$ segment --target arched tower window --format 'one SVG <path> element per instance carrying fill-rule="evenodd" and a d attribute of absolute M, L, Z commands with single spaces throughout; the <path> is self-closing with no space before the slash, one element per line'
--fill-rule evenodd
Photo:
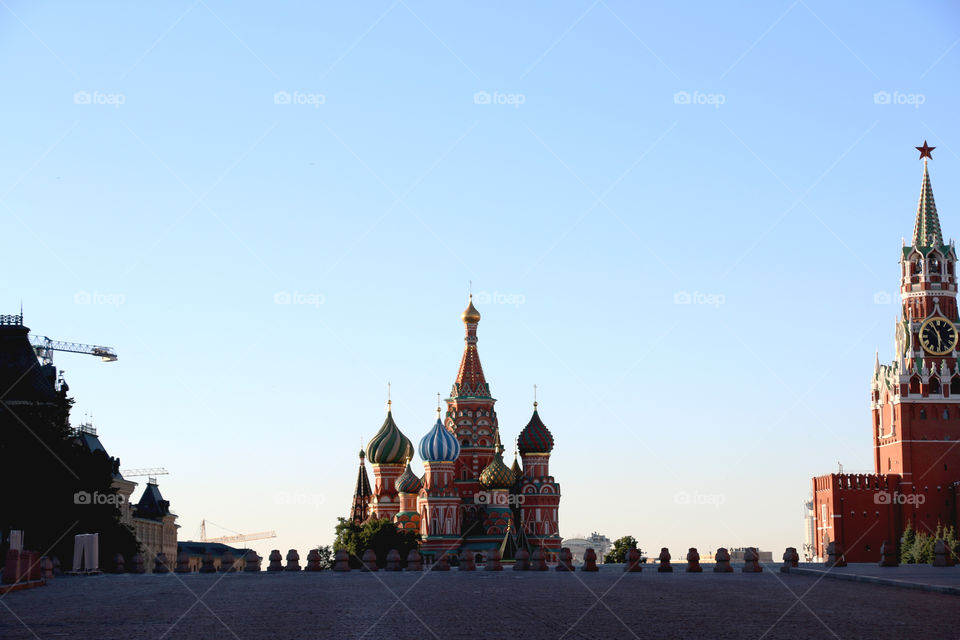
<path fill-rule="evenodd" d="M 942 415 L 943 420 L 949 420 L 949 410 L 945 408 Z"/>
<path fill-rule="evenodd" d="M 911 378 L 909 388 L 909 394 L 920 394 L 920 377 L 916 375 Z"/>
<path fill-rule="evenodd" d="M 921 258 L 917 258 L 913 263 L 912 268 L 912 275 L 918 275 L 918 276 L 922 274 L 923 261 Z"/>
<path fill-rule="evenodd" d="M 960 395 L 960 375 L 956 375 L 951 379 L 950 390 L 951 396 L 956 395 Z"/>
<path fill-rule="evenodd" d="M 934 257 L 934 258 L 929 259 L 927 265 L 929 274 L 934 275 L 939 275 L 941 272 L 941 264 L 938 258 Z"/>
<path fill-rule="evenodd" d="M 921 407 L 919 411 L 919 418 L 924 421 L 927 417 L 925 408 Z"/>
<path fill-rule="evenodd" d="M 941 391 L 941 387 L 939 378 L 935 376 L 931 376 L 929 382 L 929 394 L 939 394 Z"/>

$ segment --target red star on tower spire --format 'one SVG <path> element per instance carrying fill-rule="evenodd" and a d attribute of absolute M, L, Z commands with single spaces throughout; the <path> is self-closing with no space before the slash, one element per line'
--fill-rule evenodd
<path fill-rule="evenodd" d="M 915 147 L 920 153 L 920 159 L 928 158 L 932 160 L 932 156 L 931 152 L 937 147 L 929 147 L 925 139 L 922 147 Z"/>

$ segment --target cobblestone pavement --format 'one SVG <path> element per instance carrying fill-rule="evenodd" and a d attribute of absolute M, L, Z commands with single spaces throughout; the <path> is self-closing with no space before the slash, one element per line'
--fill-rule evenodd
<path fill-rule="evenodd" d="M 897 639 L 960 638 L 960 599 L 956 596 L 785 574 L 767 570 L 760 574 L 701 574 L 645 572 L 626 574 L 605 568 L 597 574 L 521 572 L 377 573 L 262 574 L 61 577 L 40 588 L 8 594 L 0 600 L 0 639 L 109 638 L 125 639 L 386 638 L 521 638 L 533 640 L 552 638 L 749 638 L 753 639 L 846 638 Z"/>

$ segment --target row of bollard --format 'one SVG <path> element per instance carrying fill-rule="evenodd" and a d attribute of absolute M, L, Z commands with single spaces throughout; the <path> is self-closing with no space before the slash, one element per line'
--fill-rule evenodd
<path fill-rule="evenodd" d="M 549 571 L 542 549 L 536 547 L 531 555 L 524 548 L 517 551 L 513 565 L 513 571 Z M 759 562 L 759 554 L 756 548 L 750 548 L 745 551 L 743 573 L 759 573 L 763 570 Z M 713 572 L 730 573 L 734 571 L 730 563 L 730 555 L 727 549 L 722 547 L 717 550 Z M 566 572 L 575 571 L 572 554 L 565 546 L 559 553 L 555 571 Z M 628 549 L 624 572 L 642 572 L 641 556 L 636 548 Z M 503 571 L 503 566 L 499 550 L 493 549 L 487 553 L 485 564 L 486 571 Z M 697 548 L 690 548 L 687 555 L 686 572 L 697 573 L 703 572 Z M 581 571 L 592 572 L 599 571 L 595 549 L 589 548 L 585 551 Z M 335 553 L 334 571 L 343 572 L 351 571 L 348 551 L 340 550 Z M 361 571 L 379 571 L 376 554 L 371 548 L 363 553 Z M 473 552 L 467 549 L 459 557 L 458 571 L 475 571 L 476 567 Z M 423 571 L 422 555 L 414 549 L 407 556 L 407 571 Z M 390 550 L 386 559 L 385 571 L 402 571 L 399 551 Z M 658 572 L 674 572 L 669 550 L 663 547 L 659 556 Z M 442 554 L 429 569 L 433 571 L 450 571 L 448 555 Z M 279 567 L 279 552 L 274 552 L 277 556 Z"/>
<path fill-rule="evenodd" d="M 301 567 L 299 553 L 291 548 L 284 559 L 279 550 L 273 550 L 269 557 L 268 572 L 322 571 L 320 552 L 315 549 L 308 553 L 306 567 Z M 513 571 L 547 571 L 549 568 L 542 550 L 536 547 L 532 554 L 523 549 L 517 551 L 513 564 Z M 242 571 L 232 553 L 226 552 L 221 558 L 218 568 L 211 553 L 203 557 L 199 573 Z M 145 574 L 143 554 L 137 553 L 131 557 L 129 570 L 122 555 L 117 554 L 114 559 L 114 573 Z M 899 554 L 895 544 L 885 540 L 881 547 L 879 567 L 895 567 L 899 565 Z M 955 564 L 953 556 L 944 540 L 936 540 L 933 566 L 949 567 Z M 842 567 L 847 565 L 842 547 L 838 542 L 829 542 L 825 567 Z M 734 573 L 728 549 L 720 547 L 715 554 L 713 573 Z M 760 566 L 758 549 L 751 547 L 744 551 L 743 573 L 760 573 L 764 569 Z M 635 547 L 627 550 L 624 572 L 641 572 L 643 567 L 639 551 Z M 575 572 L 571 551 L 564 546 L 559 553 L 555 571 Z M 45 579 L 59 574 L 59 559 L 40 558 L 40 571 Z M 261 572 L 261 557 L 251 550 L 243 559 L 242 572 Z M 690 548 L 686 556 L 686 573 L 701 573 L 700 556 L 696 548 Z M 799 556 L 795 547 L 789 547 L 784 551 L 781 572 L 788 572 L 791 567 L 798 567 Z M 503 571 L 503 565 L 499 550 L 487 551 L 485 571 Z M 417 550 L 411 550 L 406 557 L 406 571 L 420 571 L 424 569 L 423 558 Z M 673 572 L 672 556 L 665 546 L 658 556 L 657 572 L 665 573 Z M 379 571 L 376 553 L 368 548 L 362 555 L 361 571 Z M 587 548 L 580 571 L 595 572 L 599 570 L 596 551 Z M 458 571 L 473 571 L 477 569 L 473 551 L 466 550 L 459 557 Z M 342 572 L 351 571 L 348 552 L 340 549 L 335 555 L 333 571 Z M 387 553 L 385 571 L 403 571 L 400 553 L 395 549 Z M 191 557 L 183 551 L 178 556 L 173 573 L 192 573 Z M 172 571 L 163 552 L 155 555 L 153 573 L 168 573 Z M 432 571 L 450 571 L 450 563 L 446 554 L 442 554 L 428 569 Z"/>

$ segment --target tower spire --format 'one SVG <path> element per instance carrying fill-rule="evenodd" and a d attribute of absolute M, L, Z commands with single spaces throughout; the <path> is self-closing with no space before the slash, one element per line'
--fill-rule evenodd
<path fill-rule="evenodd" d="M 368 511 L 370 499 L 372 495 L 371 487 L 364 462 L 365 458 L 365 451 L 361 448 L 359 455 L 360 462 L 351 515 L 351 520 L 358 524 L 362 522 L 366 519 Z"/>
<path fill-rule="evenodd" d="M 921 151 L 921 157 L 924 161 L 923 178 L 912 242 L 915 248 L 943 246 L 943 238 L 928 171 L 928 158 L 932 158 L 930 153 L 935 147 L 928 147 L 924 140 L 924 146 L 916 148 Z"/>

